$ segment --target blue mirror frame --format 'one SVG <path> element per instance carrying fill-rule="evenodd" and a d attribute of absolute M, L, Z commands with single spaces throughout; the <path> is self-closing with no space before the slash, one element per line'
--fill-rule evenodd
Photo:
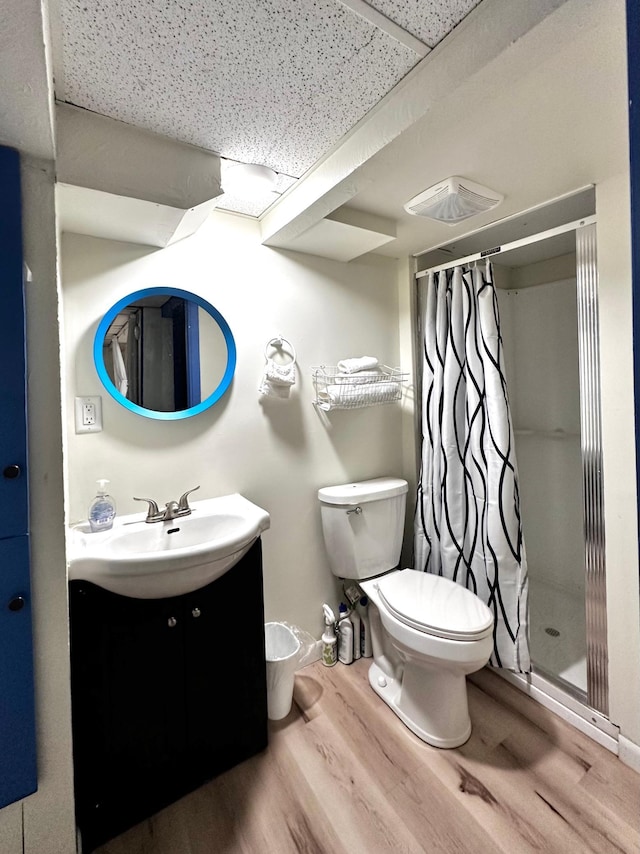
<path fill-rule="evenodd" d="M 230 327 L 224 318 L 214 306 L 199 296 L 191 292 L 171 287 L 153 287 L 132 292 L 115 303 L 103 317 L 96 332 L 93 349 L 94 363 L 99 377 L 104 387 L 117 402 L 130 411 L 148 418 L 166 421 L 178 420 L 191 417 L 208 409 L 220 399 L 228 389 L 232 381 L 236 364 L 236 346 Z M 210 395 L 198 404 L 186 409 L 172 412 L 158 411 L 147 409 L 127 399 L 115 386 L 108 373 L 104 362 L 103 349 L 104 340 L 108 330 L 116 316 L 128 305 L 143 298 L 162 295 L 179 297 L 196 303 L 208 313 L 218 325 L 224 337 L 227 349 L 227 362 L 223 376 L 218 385 Z"/>

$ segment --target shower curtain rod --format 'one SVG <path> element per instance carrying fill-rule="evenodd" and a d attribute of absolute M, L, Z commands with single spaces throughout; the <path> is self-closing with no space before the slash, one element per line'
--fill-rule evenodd
<path fill-rule="evenodd" d="M 416 273 L 416 280 L 424 277 L 431 273 L 439 272 L 478 260 L 487 259 L 496 254 L 501 254 L 562 234 L 596 222 L 596 215 L 592 215 L 569 223 L 502 245 L 466 256 L 425 269 Z"/>

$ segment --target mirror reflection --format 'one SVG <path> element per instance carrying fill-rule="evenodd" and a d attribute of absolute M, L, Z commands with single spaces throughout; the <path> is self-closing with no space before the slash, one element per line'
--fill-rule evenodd
<path fill-rule="evenodd" d="M 166 418 L 186 417 L 207 408 L 223 394 L 231 381 L 235 364 L 235 346 L 229 328 L 219 312 L 202 299 L 188 292 L 165 288 L 155 288 L 138 292 L 120 301 L 105 316 L 98 330 L 94 350 L 98 372 L 110 393 L 124 405 L 149 417 Z"/>

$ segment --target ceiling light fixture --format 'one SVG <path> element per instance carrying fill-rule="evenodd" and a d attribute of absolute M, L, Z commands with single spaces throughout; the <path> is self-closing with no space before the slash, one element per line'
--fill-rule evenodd
<path fill-rule="evenodd" d="M 497 206 L 504 199 L 503 195 L 484 186 L 460 177 L 450 177 L 420 193 L 405 204 L 404 209 L 411 214 L 432 219 L 450 225 L 454 225 L 468 218 L 485 212 Z"/>
<path fill-rule="evenodd" d="M 276 190 L 277 173 L 268 167 L 255 164 L 248 164 L 222 160 L 221 186 L 224 193 L 243 199 L 252 199 L 256 197 Z"/>

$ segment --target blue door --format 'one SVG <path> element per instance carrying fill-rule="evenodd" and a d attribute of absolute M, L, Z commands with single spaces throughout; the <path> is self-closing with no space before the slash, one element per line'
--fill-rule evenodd
<path fill-rule="evenodd" d="M 3 375 L 3 393 L 0 402 L 0 808 L 35 791 L 37 787 L 33 686 L 33 666 L 29 561 L 29 535 L 27 477 L 25 327 L 23 295 L 23 273 L 19 155 L 13 150 L 0 146 L 0 186 L 2 194 L 0 209 L 0 291 L 3 309 L 3 330 L 0 336 L 0 363 Z"/>

